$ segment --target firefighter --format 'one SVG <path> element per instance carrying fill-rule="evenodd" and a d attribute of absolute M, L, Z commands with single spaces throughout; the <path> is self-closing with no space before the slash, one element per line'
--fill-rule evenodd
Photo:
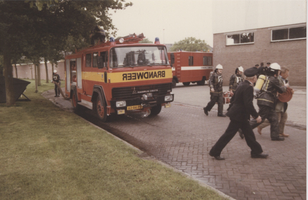
<path fill-rule="evenodd" d="M 207 106 L 202 109 L 204 109 L 204 113 L 208 116 L 208 113 L 212 108 L 215 104 L 217 101 L 218 105 L 218 116 L 221 117 L 225 117 L 225 115 L 223 113 L 223 87 L 222 89 L 223 83 L 223 79 L 222 74 L 223 66 L 220 64 L 219 63 L 216 67 L 215 71 L 214 71 L 209 80 L 210 92 L 211 98 L 210 96 L 210 101 L 207 105 Z"/>
<path fill-rule="evenodd" d="M 91 39 L 91 44 L 92 46 L 96 44 L 97 42 L 104 43 L 105 41 L 105 31 L 98 26 L 96 26 L 92 32 Z"/>
<path fill-rule="evenodd" d="M 261 65 L 258 69 L 258 71 L 259 69 L 258 76 L 261 75 L 267 75 L 267 70 L 268 72 L 270 64 L 268 61 L 265 67 L 263 63 L 261 63 Z"/>
<path fill-rule="evenodd" d="M 257 95 L 257 104 L 259 107 L 259 114 L 262 118 L 262 122 L 260 123 L 256 122 L 256 120 L 252 120 L 251 119 L 250 124 L 252 128 L 253 129 L 262 123 L 267 118 L 271 125 L 271 140 L 276 141 L 283 141 L 284 139 L 285 138 L 279 136 L 279 128 L 278 119 L 277 115 L 275 111 L 275 106 L 277 102 L 278 98 L 277 97 L 277 93 L 282 93 L 286 91 L 286 86 L 282 85 L 279 80 L 278 77 L 281 70 L 281 69 L 280 65 L 276 63 L 272 63 L 269 68 L 267 72 L 267 77 L 260 91 Z"/>
<path fill-rule="evenodd" d="M 231 103 L 228 109 L 227 116 L 231 119 L 227 129 L 211 149 L 209 153 L 211 157 L 212 156 L 217 160 L 222 160 L 226 159 L 220 156 L 222 151 L 225 147 L 231 140 L 239 129 L 242 129 L 245 135 L 246 143 L 250 147 L 251 151 L 251 158 L 267 158 L 269 154 L 264 154 L 261 146 L 257 141 L 249 123 L 250 116 L 252 116 L 257 122 L 261 122 L 262 120 L 255 109 L 253 105 L 253 85 L 257 79 L 256 74 L 257 76 L 258 70 L 253 67 L 245 70 L 246 80 L 242 83 L 239 86 L 231 100 Z"/>
<path fill-rule="evenodd" d="M 58 73 L 57 75 L 57 70 L 54 70 L 53 75 L 53 81 L 52 81 L 55 85 L 55 89 L 54 87 L 55 91 L 55 97 L 59 97 L 60 95 L 60 89 L 57 85 L 58 83 L 59 87 L 61 83 L 60 82 L 60 77 Z"/>
<path fill-rule="evenodd" d="M 232 97 L 236 89 L 241 82 L 243 82 L 243 78 L 242 74 L 244 70 L 242 66 L 241 66 L 237 68 L 236 67 L 235 74 L 231 75 L 229 83 L 229 88 L 230 94 Z"/>

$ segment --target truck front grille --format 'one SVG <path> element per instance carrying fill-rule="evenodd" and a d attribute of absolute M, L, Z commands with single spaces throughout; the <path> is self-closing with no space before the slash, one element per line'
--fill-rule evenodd
<path fill-rule="evenodd" d="M 128 99 L 140 96 L 145 93 L 151 93 L 160 95 L 161 94 L 166 94 L 172 91 L 172 86 L 171 82 L 166 84 L 149 85 L 141 86 L 125 87 L 117 88 L 113 88 L 112 91 L 112 99 L 118 99 L 116 100 L 123 99 Z"/>

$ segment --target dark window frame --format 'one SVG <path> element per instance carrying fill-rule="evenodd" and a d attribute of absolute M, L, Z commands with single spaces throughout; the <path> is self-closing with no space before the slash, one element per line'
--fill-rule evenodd
<path fill-rule="evenodd" d="M 94 68 L 98 68 L 98 61 L 99 53 L 98 52 L 94 52 L 92 53 L 93 57 L 93 62 L 92 67 Z"/>
<path fill-rule="evenodd" d="M 87 67 L 91 67 L 92 65 L 92 54 L 90 53 L 85 55 L 86 59 L 85 67 L 86 66 Z"/>
<path fill-rule="evenodd" d="M 189 56 L 188 59 L 189 66 L 194 66 L 194 57 L 193 56 Z"/>
<path fill-rule="evenodd" d="M 108 51 L 103 51 L 101 52 L 100 53 L 100 57 L 102 57 L 102 60 L 103 68 L 107 68 L 108 60 Z"/>
<path fill-rule="evenodd" d="M 203 56 L 203 66 L 212 66 L 212 56 Z"/>

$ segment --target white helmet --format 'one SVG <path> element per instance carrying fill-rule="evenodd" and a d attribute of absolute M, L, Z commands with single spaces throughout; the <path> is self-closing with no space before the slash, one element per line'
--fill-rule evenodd
<path fill-rule="evenodd" d="M 54 70 L 54 73 L 57 73 L 57 70 Z"/>
<path fill-rule="evenodd" d="M 273 71 L 280 71 L 281 69 L 280 65 L 277 63 L 271 63 L 269 67 L 270 70 Z"/>
<path fill-rule="evenodd" d="M 223 69 L 223 66 L 220 64 L 219 63 L 216 67 L 216 69 Z"/>
<path fill-rule="evenodd" d="M 241 66 L 239 68 L 238 66 L 238 70 L 241 72 L 244 72 L 244 70 L 242 66 Z"/>

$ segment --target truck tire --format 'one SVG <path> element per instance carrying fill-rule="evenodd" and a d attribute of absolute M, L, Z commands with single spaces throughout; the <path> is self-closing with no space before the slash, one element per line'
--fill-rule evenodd
<path fill-rule="evenodd" d="M 78 112 L 80 109 L 80 105 L 78 104 L 78 100 L 76 91 L 74 89 L 72 92 L 72 99 L 71 100 L 74 112 Z"/>
<path fill-rule="evenodd" d="M 185 86 L 189 86 L 190 84 L 190 82 L 183 82 L 184 87 Z"/>
<path fill-rule="evenodd" d="M 203 77 L 204 78 L 200 81 L 197 81 L 197 85 L 205 85 L 205 78 Z"/>
<path fill-rule="evenodd" d="M 96 98 L 94 102 L 94 109 L 98 117 L 101 121 L 106 122 L 107 120 L 107 110 L 104 96 L 99 94 Z"/>
<path fill-rule="evenodd" d="M 154 116 L 158 115 L 161 111 L 162 106 L 161 105 L 157 105 L 151 108 L 151 112 L 150 116 Z"/>

